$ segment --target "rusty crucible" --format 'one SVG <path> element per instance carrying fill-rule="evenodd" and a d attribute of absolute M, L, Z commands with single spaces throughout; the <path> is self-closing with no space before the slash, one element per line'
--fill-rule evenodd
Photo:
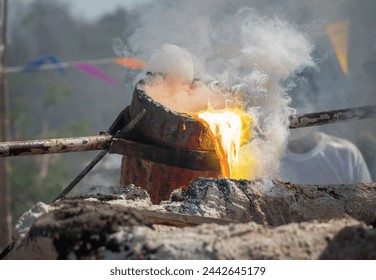
<path fill-rule="evenodd" d="M 138 115 L 142 110 L 146 110 L 145 114 L 138 124 L 126 138 L 153 147 L 157 147 L 165 151 L 163 154 L 149 154 L 145 157 L 130 156 L 124 155 L 121 163 L 120 180 L 120 184 L 124 186 L 130 184 L 134 184 L 144 189 L 149 193 L 152 203 L 156 204 L 163 200 L 167 200 L 173 190 L 179 188 L 186 188 L 190 181 L 198 177 L 208 177 L 217 178 L 221 174 L 218 157 L 215 152 L 213 140 L 205 127 L 198 121 L 185 114 L 178 113 L 169 109 L 158 103 L 145 93 L 142 87 L 154 77 L 150 76 L 143 80 L 139 81 L 134 90 L 132 101 L 129 107 L 129 118 L 131 119 Z M 121 154 L 127 154 L 120 150 L 127 145 L 120 145 L 115 150 Z"/>

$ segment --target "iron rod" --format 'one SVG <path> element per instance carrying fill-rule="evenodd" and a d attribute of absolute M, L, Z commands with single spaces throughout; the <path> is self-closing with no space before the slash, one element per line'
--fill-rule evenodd
<path fill-rule="evenodd" d="M 376 105 L 370 105 L 372 106 L 367 106 L 352 108 L 343 109 L 311 113 L 306 114 L 294 115 L 290 117 L 290 123 L 289 128 L 292 129 L 300 128 L 319 125 L 329 124 L 352 120 L 358 120 L 372 118 L 376 118 Z"/>
<path fill-rule="evenodd" d="M 106 145 L 111 142 L 113 136 L 109 135 L 101 135 L 97 136 L 80 137 L 70 138 L 61 138 L 38 140 L 20 141 L 16 141 L 4 142 L 0 143 L 0 157 L 31 155 L 46 154 L 59 153 L 78 152 L 96 150 L 103 150 Z"/>

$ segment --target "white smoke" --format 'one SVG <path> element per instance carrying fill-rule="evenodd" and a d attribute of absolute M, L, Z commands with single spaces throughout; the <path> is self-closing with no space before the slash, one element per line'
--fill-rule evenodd
<path fill-rule="evenodd" d="M 219 0 L 196 0 L 184 1 L 163 0 L 157 1 L 143 9 L 140 14 L 140 26 L 128 39 L 128 48 L 148 64 L 146 71 L 162 72 L 169 76 L 181 79 L 187 86 L 196 78 L 215 85 L 226 85 L 226 93 L 231 92 L 236 102 L 241 102 L 252 116 L 255 124 L 254 138 L 245 148 L 244 154 L 252 153 L 257 159 L 257 168 L 251 172 L 253 178 L 275 175 L 280 157 L 285 148 L 288 135 L 289 98 L 279 84 L 295 71 L 311 61 L 312 44 L 307 37 L 287 22 L 277 17 L 265 17 L 255 9 L 243 5 L 243 1 Z M 172 96 L 167 97 L 176 104 L 193 104 L 194 98 L 185 100 Z"/>
<path fill-rule="evenodd" d="M 184 83 L 192 83 L 194 76 L 194 67 L 192 57 L 188 51 L 175 45 L 167 44 L 162 45 L 162 50 L 152 55 L 148 63 L 148 71 L 155 73 L 165 73 L 168 79 L 173 80 L 178 80 Z"/>

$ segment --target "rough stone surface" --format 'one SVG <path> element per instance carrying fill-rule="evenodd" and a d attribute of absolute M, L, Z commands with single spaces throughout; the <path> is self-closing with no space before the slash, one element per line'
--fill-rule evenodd
<path fill-rule="evenodd" d="M 309 221 L 315 219 L 328 219 L 347 214 L 357 219 L 370 224 L 376 221 L 376 184 L 340 185 L 323 186 L 311 185 L 294 185 L 271 179 L 262 179 L 251 181 L 242 180 L 198 178 L 190 184 L 185 196 L 177 202 L 160 203 L 168 210 L 181 213 L 185 213 L 224 218 L 240 222 L 251 222 L 271 226 L 277 226 L 295 222 Z"/>
<path fill-rule="evenodd" d="M 201 178 L 194 181 L 186 191 L 175 191 L 171 200 L 152 206 L 148 194 L 143 190 L 134 186 L 112 188 L 109 193 L 98 188 L 90 193 L 58 201 L 50 205 L 39 203 L 21 218 L 16 228 L 14 249 L 7 255 L 7 259 L 376 259 L 376 230 L 373 226 L 375 209 L 374 184 L 358 186 L 358 190 L 351 186 L 303 186 L 286 184 L 270 179 L 251 181 L 224 180 L 205 179 Z M 194 227 L 175 228 L 149 224 L 140 214 L 140 208 L 161 212 L 169 212 L 221 219 L 232 220 L 229 225 L 205 224 Z"/>

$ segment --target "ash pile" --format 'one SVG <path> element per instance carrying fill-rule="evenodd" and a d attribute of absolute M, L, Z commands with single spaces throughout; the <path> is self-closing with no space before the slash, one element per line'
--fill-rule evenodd
<path fill-rule="evenodd" d="M 243 180 L 198 178 L 188 185 L 187 190 L 175 190 L 169 199 L 157 205 L 153 204 L 145 190 L 133 185 L 92 189 L 91 194 L 68 198 L 49 204 L 39 203 L 22 216 L 15 229 L 16 241 L 11 251 L 7 254 L 6 259 L 188 259 L 376 259 L 376 243 L 375 217 L 376 209 L 376 184 L 320 187 L 319 186 L 293 185 L 270 179 L 249 181 Z"/>

